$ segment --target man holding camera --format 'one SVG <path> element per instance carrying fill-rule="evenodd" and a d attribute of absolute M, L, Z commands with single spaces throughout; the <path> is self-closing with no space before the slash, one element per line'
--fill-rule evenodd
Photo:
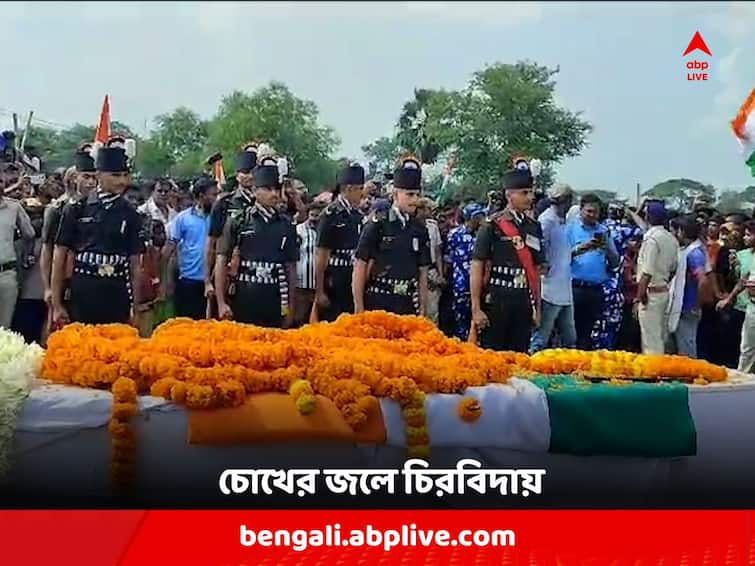
<path fill-rule="evenodd" d="M 572 280 L 577 347 L 582 350 L 593 350 L 592 332 L 597 320 L 601 315 L 604 303 L 603 292 L 603 285 L 609 280 L 611 272 L 619 263 L 618 252 L 607 228 L 599 222 L 601 211 L 601 201 L 595 194 L 584 194 L 580 201 L 580 216 L 567 226 L 567 240 L 572 252 Z"/>

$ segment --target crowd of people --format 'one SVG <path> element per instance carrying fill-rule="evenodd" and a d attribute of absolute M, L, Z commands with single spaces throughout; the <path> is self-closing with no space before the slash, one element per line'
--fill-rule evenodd
<path fill-rule="evenodd" d="M 129 322 L 146 338 L 162 322 L 172 317 L 232 319 L 264 326 L 290 328 L 352 312 L 380 309 L 396 313 L 425 315 L 445 333 L 492 349 L 535 352 L 550 347 L 677 353 L 748 371 L 755 360 L 755 306 L 749 281 L 755 242 L 755 222 L 740 214 L 723 215 L 700 203 L 685 212 L 669 211 L 661 200 L 645 200 L 637 209 L 618 202 L 604 203 L 592 193 L 577 195 L 567 184 L 555 183 L 546 194 L 537 195 L 527 159 L 517 157 L 485 204 L 472 200 L 439 204 L 421 195 L 422 169 L 418 160 L 407 156 L 393 173 L 370 182 L 359 164 L 345 164 L 331 189 L 315 195 L 281 169 L 279 156 L 263 153 L 257 144 L 246 144 L 236 157 L 236 176 L 223 185 L 207 170 L 188 182 L 167 178 L 131 183 L 129 175 L 131 164 L 121 138 L 115 137 L 102 147 L 82 143 L 70 168 L 52 173 L 40 182 L 19 163 L 0 163 L 0 326 L 10 328 L 41 344 L 59 326 L 75 321 L 89 323 Z"/>

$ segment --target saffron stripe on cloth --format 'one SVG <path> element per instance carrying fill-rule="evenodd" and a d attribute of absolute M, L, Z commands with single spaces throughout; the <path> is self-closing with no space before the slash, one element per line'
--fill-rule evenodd
<path fill-rule="evenodd" d="M 544 390 L 547 398 L 551 432 L 549 452 L 554 453 L 565 453 L 584 456 L 599 455 L 613 455 L 670 458 L 696 455 L 697 450 L 697 436 L 694 422 L 689 406 L 689 388 L 681 383 L 635 383 L 617 386 L 604 383 L 587 383 L 570 376 L 533 378 L 532 382 Z"/>

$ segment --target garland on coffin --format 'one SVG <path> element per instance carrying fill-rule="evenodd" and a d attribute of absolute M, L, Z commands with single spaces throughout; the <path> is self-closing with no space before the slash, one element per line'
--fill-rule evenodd
<path fill-rule="evenodd" d="M 117 485 L 127 486 L 133 471 L 134 438 L 129 424 L 136 411 L 137 393 L 150 393 L 195 410 L 241 406 L 248 395 L 266 392 L 287 393 L 304 416 L 317 410 L 316 394 L 330 399 L 354 431 L 364 424 L 370 412 L 378 409 L 378 398 L 389 398 L 400 404 L 405 425 L 409 457 L 428 457 L 430 444 L 425 413 L 425 395 L 433 393 L 463 394 L 468 387 L 507 382 L 511 375 L 535 372 L 551 375 L 570 373 L 591 376 L 718 381 L 726 380 L 726 370 L 703 361 L 673 356 L 645 356 L 623 352 L 585 352 L 569 350 L 548 350 L 532 356 L 486 350 L 446 337 L 426 319 L 378 312 L 342 316 L 334 323 L 319 323 L 295 330 L 266 329 L 230 322 L 173 319 L 161 325 L 150 339 L 140 339 L 135 329 L 124 325 L 85 326 L 73 323 L 50 337 L 42 371 L 43 377 L 60 383 L 97 388 L 112 388 L 114 400 L 111 430 L 113 437 L 113 475 Z M 460 421 L 471 423 L 480 418 L 481 409 L 474 399 L 462 399 L 457 407 Z"/>

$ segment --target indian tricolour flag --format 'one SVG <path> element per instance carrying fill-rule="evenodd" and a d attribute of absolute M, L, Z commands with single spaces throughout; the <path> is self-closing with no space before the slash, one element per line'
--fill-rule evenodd
<path fill-rule="evenodd" d="M 754 88 L 741 107 L 736 117 L 732 122 L 732 127 L 734 132 L 742 147 L 744 157 L 754 177 L 755 175 L 755 90 Z"/>

